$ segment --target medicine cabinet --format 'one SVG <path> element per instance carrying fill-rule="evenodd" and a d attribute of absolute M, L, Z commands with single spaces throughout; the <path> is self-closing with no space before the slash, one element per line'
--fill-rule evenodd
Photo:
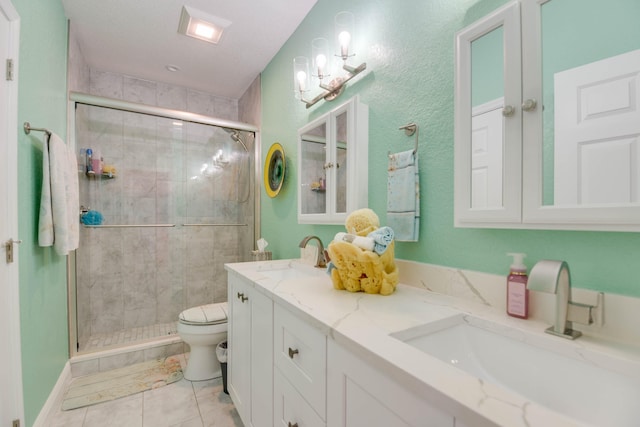
<path fill-rule="evenodd" d="M 368 107 L 360 102 L 357 96 L 309 123 L 298 131 L 298 222 L 309 224 L 344 224 L 347 214 L 356 209 L 367 207 L 368 199 Z"/>
<path fill-rule="evenodd" d="M 640 14 L 640 3 L 635 0 L 617 0 L 615 4 L 589 0 L 522 0 L 510 2 L 456 34 L 455 153 L 455 226 L 464 227 L 640 231 L 640 29 L 634 21 Z"/>

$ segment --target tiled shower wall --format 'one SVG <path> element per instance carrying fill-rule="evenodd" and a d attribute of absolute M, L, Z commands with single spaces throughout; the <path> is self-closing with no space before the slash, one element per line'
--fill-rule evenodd
<path fill-rule="evenodd" d="M 173 227 L 81 228 L 80 248 L 77 252 L 77 288 L 78 336 L 81 348 L 91 335 L 175 321 L 180 311 L 191 306 L 227 300 L 224 263 L 247 260 L 253 247 L 253 168 L 254 136 L 245 132 L 240 133 L 249 154 L 221 128 L 89 106 L 79 106 L 76 113 L 76 146 L 100 151 L 105 164 L 115 166 L 117 173 L 114 179 L 95 178 L 80 174 L 81 203 L 103 214 L 105 225 L 139 225 L 176 224 Z M 90 90 L 92 94 L 197 113 L 224 119 L 238 120 L 238 101 L 213 96 L 184 88 L 91 70 Z M 246 226 L 186 226 L 182 224 L 246 224 Z"/>

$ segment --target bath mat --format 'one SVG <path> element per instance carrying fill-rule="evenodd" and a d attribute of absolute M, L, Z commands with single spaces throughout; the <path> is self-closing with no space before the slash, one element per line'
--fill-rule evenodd
<path fill-rule="evenodd" d="M 137 364 L 113 370 L 80 377 L 72 381 L 63 399 L 62 410 L 69 410 L 104 402 L 127 396 L 144 391 L 164 386 L 180 380 L 183 376 L 181 366 L 177 357 L 168 357 Z"/>

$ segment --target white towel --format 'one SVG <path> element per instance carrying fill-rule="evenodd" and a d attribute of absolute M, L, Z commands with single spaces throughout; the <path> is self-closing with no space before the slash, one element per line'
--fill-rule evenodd
<path fill-rule="evenodd" d="M 78 215 L 79 203 L 78 168 L 75 153 L 54 133 L 45 140 L 43 147 L 43 174 L 39 221 L 39 245 L 43 247 L 53 246 L 59 255 L 65 255 L 79 246 L 79 219 Z"/>
<path fill-rule="evenodd" d="M 360 236 L 349 234 L 343 232 L 339 232 L 334 236 L 334 241 L 342 241 L 346 242 L 351 243 L 360 248 L 365 250 L 372 251 L 374 250 L 375 242 L 373 238 Z"/>
<path fill-rule="evenodd" d="M 387 205 L 387 225 L 393 229 L 396 241 L 418 241 L 419 235 L 420 211 L 419 180 L 418 155 L 412 150 L 389 155 Z"/>

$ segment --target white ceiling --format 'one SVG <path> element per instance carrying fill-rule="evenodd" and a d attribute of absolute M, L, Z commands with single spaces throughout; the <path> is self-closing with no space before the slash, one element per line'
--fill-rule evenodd
<path fill-rule="evenodd" d="M 66 14 L 71 22 L 71 30 L 78 39 L 83 56 L 92 69 L 115 72 L 146 79 L 179 85 L 234 99 L 238 99 L 283 45 L 318 0 L 62 0 Z M 183 4 L 232 22 L 223 34 L 221 42 L 216 45 L 181 35 L 176 32 Z M 179 67 L 179 72 L 170 72 L 165 67 L 170 64 Z"/>

